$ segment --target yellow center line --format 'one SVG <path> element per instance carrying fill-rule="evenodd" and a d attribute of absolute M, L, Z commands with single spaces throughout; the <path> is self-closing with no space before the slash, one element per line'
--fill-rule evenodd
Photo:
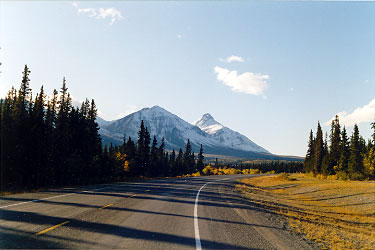
<path fill-rule="evenodd" d="M 35 234 L 36 235 L 40 235 L 52 230 L 56 228 L 66 224 L 70 222 L 71 221 L 66 221 L 64 222 L 59 224 L 46 229 Z"/>
<path fill-rule="evenodd" d="M 106 205 L 100 208 L 97 208 L 100 210 L 110 206 L 114 204 L 109 204 L 107 205 Z"/>
<path fill-rule="evenodd" d="M 144 192 L 149 192 L 151 190 L 147 190 Z"/>
<path fill-rule="evenodd" d="M 132 194 L 134 195 L 130 196 L 130 198 L 136 196 L 136 194 Z"/>

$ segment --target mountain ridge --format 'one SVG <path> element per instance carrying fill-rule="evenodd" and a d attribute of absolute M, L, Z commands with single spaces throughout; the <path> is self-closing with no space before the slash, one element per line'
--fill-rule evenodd
<path fill-rule="evenodd" d="M 258 145 L 251 140 L 247 137 L 241 134 L 240 133 L 229 128 L 216 121 L 210 113 L 206 113 L 199 119 L 192 124 L 199 127 L 203 131 L 209 134 L 226 146 L 237 149 L 248 151 L 266 153 L 270 153 L 269 151 Z"/>
<path fill-rule="evenodd" d="M 155 136 L 158 142 L 164 137 L 166 149 L 173 149 L 177 151 L 180 148 L 184 149 L 187 141 L 189 139 L 194 152 L 198 152 L 201 144 L 203 144 L 204 152 L 208 154 L 220 155 L 248 159 L 280 159 L 281 157 L 272 154 L 263 148 L 259 146 L 246 137 L 220 124 L 208 113 L 204 114 L 200 120 L 206 115 L 207 120 L 212 120 L 212 125 L 217 126 L 217 130 L 206 132 L 199 127 L 186 121 L 174 114 L 159 106 L 154 106 L 150 108 L 144 108 L 138 111 L 132 113 L 122 118 L 109 122 L 102 119 L 100 121 L 101 124 L 99 132 L 102 137 L 104 143 L 122 144 L 124 137 L 131 137 L 133 141 L 137 141 L 140 124 L 142 120 L 150 133 L 151 137 Z M 250 145 L 253 147 L 238 147 L 242 140 L 246 145 Z M 228 144 L 228 138 L 235 138 L 234 142 Z M 249 148 L 254 151 L 248 151 Z M 199 125 L 203 126 L 203 123 Z"/>

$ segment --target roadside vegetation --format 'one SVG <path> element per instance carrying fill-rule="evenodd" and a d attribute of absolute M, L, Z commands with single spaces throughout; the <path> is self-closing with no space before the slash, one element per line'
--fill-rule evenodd
<path fill-rule="evenodd" d="M 287 219 L 292 230 L 304 235 L 308 238 L 317 242 L 322 248 L 337 249 L 375 249 L 375 183 L 372 181 L 349 181 L 320 179 L 308 174 L 282 174 L 275 176 L 262 176 L 242 180 L 236 187 L 240 191 L 253 202 L 275 213 L 283 216 Z"/>
<path fill-rule="evenodd" d="M 149 132 L 142 121 L 139 129 L 137 141 L 124 137 L 123 145 L 102 145 L 102 140 L 99 134 L 99 127 L 96 121 L 97 109 L 94 100 L 85 100 L 80 107 L 74 106 L 64 77 L 60 91 L 54 90 L 49 97 L 45 92 L 43 86 L 33 98 L 30 86 L 30 69 L 25 65 L 20 86 L 18 90 L 13 87 L 4 99 L 0 99 L 0 193 L 36 190 L 46 187 L 54 187 L 72 185 L 82 185 L 107 182 L 120 181 L 131 178 L 142 178 L 234 174 L 242 173 L 247 174 L 273 171 L 277 173 L 281 171 L 292 172 L 301 171 L 303 166 L 302 162 L 271 161 L 257 162 L 250 162 L 246 164 L 219 165 L 217 159 L 213 166 L 206 166 L 204 163 L 203 146 L 196 156 L 188 139 L 184 152 L 183 149 L 169 151 L 165 149 L 164 138 L 160 143 Z"/>
<path fill-rule="evenodd" d="M 129 137 L 121 146 L 103 145 L 99 132 L 99 127 L 96 121 L 97 109 L 94 100 L 85 100 L 80 107 L 74 107 L 64 78 L 60 91 L 54 90 L 51 96 L 47 96 L 42 85 L 39 93 L 33 98 L 30 86 L 30 69 L 25 65 L 19 90 L 12 88 L 4 99 L 0 99 L 0 192 L 34 190 L 42 187 L 90 184 L 123 180 L 124 178 L 144 176 L 148 177 L 173 176 L 193 173 L 204 168 L 203 159 L 203 148 L 196 158 L 188 139 L 185 151 L 179 150 L 176 154 L 173 150 L 170 155 L 165 149 L 163 140 L 159 145 L 155 138 L 151 141 L 151 136 L 142 121 L 138 135 L 138 139 L 135 143 Z"/>
<path fill-rule="evenodd" d="M 372 138 L 366 141 L 359 133 L 358 127 L 355 123 L 352 135 L 349 138 L 345 126 L 342 129 L 339 122 L 339 118 L 337 115 L 334 120 L 332 120 L 329 138 L 327 132 L 323 140 L 323 132 L 318 121 L 317 131 L 315 137 L 311 129 L 310 133 L 307 152 L 304 163 L 304 172 L 313 174 L 323 179 L 328 177 L 329 179 L 352 180 L 375 180 L 375 122 L 371 123 L 371 127 L 373 130 Z"/>

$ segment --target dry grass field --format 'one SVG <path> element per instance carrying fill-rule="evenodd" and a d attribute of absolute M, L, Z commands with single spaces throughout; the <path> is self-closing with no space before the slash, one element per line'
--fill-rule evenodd
<path fill-rule="evenodd" d="M 318 243 L 324 249 L 375 249 L 375 182 L 357 181 L 322 180 L 302 174 L 295 174 L 289 175 L 284 174 L 276 176 L 264 176 L 242 180 L 236 187 L 254 202 L 259 204 L 279 214 L 284 216 L 288 219 L 290 227 L 295 231 Z"/>

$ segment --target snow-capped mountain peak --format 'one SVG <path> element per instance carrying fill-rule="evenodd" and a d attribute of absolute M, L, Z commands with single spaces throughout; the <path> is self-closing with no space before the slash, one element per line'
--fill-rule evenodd
<path fill-rule="evenodd" d="M 269 152 L 254 143 L 246 137 L 224 126 L 218 122 L 208 113 L 204 115 L 197 121 L 193 124 L 188 123 L 176 115 L 159 106 L 154 106 L 150 108 L 144 108 L 115 121 L 109 122 L 98 120 L 101 124 L 99 131 L 103 138 L 108 142 L 122 143 L 124 136 L 131 137 L 135 142 L 138 138 L 138 132 L 142 119 L 145 125 L 152 136 L 156 136 L 158 142 L 160 143 L 163 137 L 167 149 L 173 149 L 184 148 L 187 141 L 189 139 L 194 151 L 199 150 L 201 143 L 206 153 L 229 155 L 246 155 L 250 152 L 255 153 L 267 153 Z"/>
<path fill-rule="evenodd" d="M 207 113 L 206 113 L 198 120 L 193 123 L 193 125 L 197 126 L 202 130 L 207 133 L 211 135 L 215 134 L 218 130 L 222 129 L 224 126 L 222 125 L 213 118 L 211 114 Z"/>
<path fill-rule="evenodd" d="M 213 118 L 211 114 L 206 113 L 198 120 L 192 124 L 199 127 L 203 131 L 207 133 L 217 140 L 223 145 L 233 148 L 243 150 L 256 152 L 269 153 L 268 151 L 261 147 L 256 144 L 245 136 L 224 126 L 218 122 Z"/>

